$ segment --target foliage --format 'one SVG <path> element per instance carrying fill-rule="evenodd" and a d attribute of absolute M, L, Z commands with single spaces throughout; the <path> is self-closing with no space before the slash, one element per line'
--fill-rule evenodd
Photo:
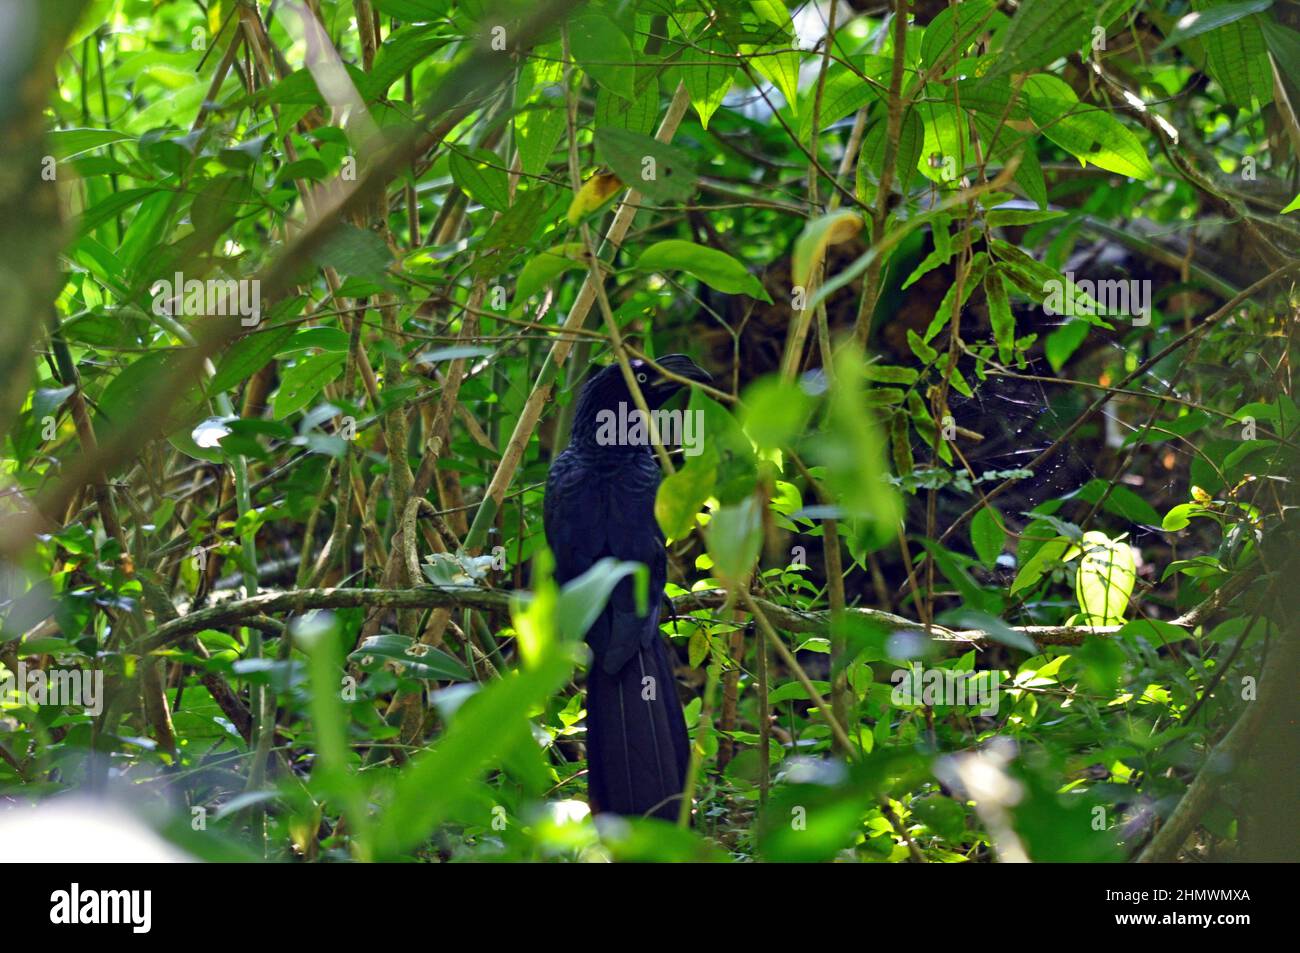
<path fill-rule="evenodd" d="M 20 316 L 3 330 L 0 559 L 0 794 L 31 798 L 114 788 L 167 817 L 167 836 L 198 857 L 328 860 L 1118 860 L 1140 853 L 1250 856 L 1239 822 L 1251 793 L 1212 798 L 1191 841 L 1166 844 L 1154 833 L 1212 761 L 1211 749 L 1257 705 L 1254 683 L 1290 685 L 1296 634 L 1284 597 L 1296 570 L 1297 409 L 1290 353 L 1297 331 L 1300 16 L 1284 2 L 995 0 L 877 5 L 677 0 L 320 0 L 316 3 L 93 1 L 29 5 L 32 77 L 46 77 L 46 110 L 34 123 L 14 83 L 0 91 L 6 167 L 30 171 L 0 187 L 6 272 Z M 702 452 L 673 455 L 655 510 L 669 541 L 672 614 L 665 613 L 696 751 L 693 824 L 594 824 L 585 809 L 581 636 L 618 581 L 644 569 L 606 563 L 561 590 L 551 581 L 540 512 L 547 463 L 566 441 L 578 387 L 593 364 L 688 350 L 717 372 L 681 406 L 701 422 Z M 103 675 L 98 703 L 39 695 L 29 673 Z"/>

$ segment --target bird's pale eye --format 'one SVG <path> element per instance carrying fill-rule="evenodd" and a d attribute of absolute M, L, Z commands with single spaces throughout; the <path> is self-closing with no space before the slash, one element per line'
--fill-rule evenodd
<path fill-rule="evenodd" d="M 647 380 L 647 376 L 644 372 L 636 374 L 637 381 L 640 383 L 645 383 Z"/>

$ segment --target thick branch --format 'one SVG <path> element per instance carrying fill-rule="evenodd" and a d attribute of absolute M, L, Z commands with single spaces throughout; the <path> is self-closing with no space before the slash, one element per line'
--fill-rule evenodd
<path fill-rule="evenodd" d="M 398 609 L 454 608 L 507 609 L 512 592 L 483 588 L 422 586 L 402 589 L 325 588 L 263 593 L 250 598 L 226 601 L 163 624 L 142 642 L 142 652 L 152 652 L 175 643 L 188 634 L 209 628 L 219 628 L 257 616 L 308 610 L 363 607 Z M 827 631 L 830 617 L 827 611 L 800 611 L 755 596 L 753 601 L 777 629 L 798 633 Z M 1115 635 L 1121 626 L 1020 626 L 1011 630 L 1030 636 L 1038 645 L 1080 645 L 1087 635 Z M 871 608 L 847 608 L 844 615 L 860 617 L 892 630 L 927 631 L 923 624 L 899 615 Z M 678 612 L 719 608 L 726 604 L 726 590 L 712 589 L 682 594 L 672 600 Z M 980 629 L 955 630 L 932 624 L 927 632 L 938 641 L 982 644 L 998 640 L 991 633 Z M 1207 615 L 1200 605 L 1168 624 L 1191 629 Z"/>

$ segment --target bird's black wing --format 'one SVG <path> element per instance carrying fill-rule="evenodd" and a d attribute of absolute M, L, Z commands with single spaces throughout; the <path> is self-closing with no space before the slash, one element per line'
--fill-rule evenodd
<path fill-rule="evenodd" d="M 637 612 L 633 579 L 622 580 L 586 636 L 594 658 L 587 677 L 587 725 L 588 783 L 593 809 L 634 816 L 648 814 L 672 821 L 678 814 L 689 755 L 689 744 L 677 694 L 670 655 L 658 631 L 659 606 L 666 580 L 666 557 L 663 538 L 653 511 L 660 473 L 650 454 L 598 454 L 569 449 L 552 462 L 544 509 L 546 535 L 556 558 L 556 577 L 562 582 L 575 578 L 604 556 L 643 563 L 650 568 L 649 602 L 644 616 Z"/>
<path fill-rule="evenodd" d="M 622 667 L 635 652 L 658 637 L 659 604 L 666 580 L 666 559 L 663 537 L 654 514 L 654 500 L 660 477 L 657 463 L 647 454 L 633 454 L 611 459 L 597 455 L 585 455 L 571 448 L 558 456 L 550 469 L 544 506 L 544 529 L 556 563 L 556 579 L 562 584 L 580 575 L 604 557 L 646 564 L 650 573 L 647 614 L 637 613 L 633 579 L 624 579 L 616 588 L 606 608 L 586 637 L 599 663 L 610 673 Z"/>

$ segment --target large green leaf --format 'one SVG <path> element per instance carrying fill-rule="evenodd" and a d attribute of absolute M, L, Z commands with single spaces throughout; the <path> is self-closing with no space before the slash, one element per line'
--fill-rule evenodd
<path fill-rule="evenodd" d="M 907 196 L 912 180 L 916 177 L 924 143 L 924 127 L 918 111 L 909 108 L 904 114 L 896 150 L 894 177 L 894 189 Z M 883 171 L 885 150 L 888 137 L 888 123 L 883 116 L 868 129 L 863 141 L 857 164 L 857 194 L 862 199 L 874 203 L 875 191 Z"/>
<path fill-rule="evenodd" d="M 346 360 L 346 354 L 335 352 L 326 352 L 300 359 L 282 373 L 279 388 L 273 402 L 273 418 L 280 420 L 303 408 L 315 398 L 327 384 L 335 378 Z"/>
<path fill-rule="evenodd" d="M 635 59 L 631 44 L 622 29 L 610 17 L 597 13 L 588 13 L 574 18 L 568 22 L 570 45 L 574 57 L 595 82 L 629 102 L 634 99 Z"/>
<path fill-rule="evenodd" d="M 1076 596 L 1084 624 L 1099 625 L 1121 625 L 1136 578 L 1136 565 L 1131 545 L 1123 539 L 1113 539 L 1098 531 L 1090 531 L 1084 534 L 1081 547 L 1074 547 L 1065 555 L 1067 560 L 1082 555 L 1076 576 Z"/>
<path fill-rule="evenodd" d="M 369 637 L 349 656 L 349 660 L 356 662 L 364 668 L 375 667 L 376 663 L 391 662 L 400 666 L 401 673 L 407 677 L 422 679 L 462 681 L 472 681 L 472 675 L 461 662 L 440 649 L 418 642 L 410 637 L 388 633 Z"/>
<path fill-rule="evenodd" d="M 718 37 L 710 36 L 684 52 L 690 63 L 682 67 L 682 79 L 691 97 L 691 101 L 700 119 L 701 125 L 707 128 L 709 120 L 720 105 L 730 87 L 737 68 L 733 49 L 726 41 Z"/>
<path fill-rule="evenodd" d="M 295 327 L 291 324 L 277 326 L 240 338 L 224 354 L 208 387 L 211 392 L 216 393 L 227 390 L 247 380 L 273 359 L 283 345 L 294 336 Z"/>
<path fill-rule="evenodd" d="M 1022 88 L 1032 119 L 1045 136 L 1079 159 L 1083 163 L 1090 162 L 1104 169 L 1137 179 L 1147 180 L 1154 174 L 1143 142 L 1108 111 L 1081 103 L 1069 85 L 1054 75 L 1038 74 L 1027 78 Z"/>
<path fill-rule="evenodd" d="M 1272 79 L 1264 36 L 1260 26 L 1263 18 L 1258 14 L 1251 14 L 1224 23 L 1201 36 L 1207 55 L 1207 70 L 1223 89 L 1230 102 L 1243 108 L 1250 108 L 1254 98 L 1264 105 L 1273 101 Z M 1203 14 L 1208 16 L 1222 7 L 1212 2 L 1202 2 L 1197 4 Z"/>
<path fill-rule="evenodd" d="M 998 53 L 985 77 L 990 79 L 1012 73 L 1025 72 L 1048 64 L 1060 57 L 1080 49 L 1095 23 L 1096 12 L 1092 4 L 1080 3 L 1075 0 L 1022 0 L 1013 18 L 999 34 Z"/>
<path fill-rule="evenodd" d="M 444 734 L 433 747 L 413 759 L 395 782 L 392 796 L 379 818 L 376 834 L 376 856 L 393 859 L 425 839 L 434 828 L 485 790 L 480 785 L 485 774 L 508 759 L 517 747 L 536 744 L 528 729 L 528 712 L 559 688 L 566 681 L 575 666 L 574 645 L 557 642 L 534 665 L 502 675 L 459 708 Z M 483 823 L 490 821 L 491 800 L 483 805 Z"/>
<path fill-rule="evenodd" d="M 670 239 L 653 244 L 643 252 L 635 267 L 643 271 L 684 271 L 718 291 L 731 294 L 746 294 L 770 303 L 771 299 L 757 278 L 749 273 L 741 263 L 724 252 L 684 240 Z"/>
<path fill-rule="evenodd" d="M 717 572 L 723 579 L 734 585 L 743 584 L 758 558 L 762 543 L 762 518 L 757 499 L 751 494 L 738 503 L 721 507 L 712 514 L 706 534 L 709 552 Z"/>
<path fill-rule="evenodd" d="M 828 126 L 853 113 L 871 101 L 882 98 L 881 91 L 841 64 L 834 64 L 829 71 L 822 93 L 820 108 L 817 112 L 818 132 L 825 130 Z M 801 112 L 798 133 L 801 142 L 809 142 L 813 135 L 814 108 L 810 100 Z"/>
<path fill-rule="evenodd" d="M 646 83 L 640 84 L 634 99 L 630 102 L 602 87 L 597 92 L 594 118 L 596 129 L 618 128 L 649 137 L 655 130 L 659 114 L 659 92 L 657 78 L 652 76 Z"/>
<path fill-rule="evenodd" d="M 1156 51 L 1161 52 L 1176 44 L 1216 29 L 1252 14 L 1261 12 L 1272 6 L 1273 0 L 1244 0 L 1244 2 L 1234 2 L 1224 3 L 1218 6 L 1194 10 L 1181 16 L 1176 22 Z"/>
<path fill-rule="evenodd" d="M 851 347 L 844 346 L 836 360 L 834 379 L 831 389 L 826 430 L 814 439 L 811 452 L 816 462 L 826 467 L 825 483 L 839 507 L 846 515 L 866 520 L 892 531 L 901 515 L 899 500 L 888 480 L 884 440 L 874 414 L 864 408 L 865 380 L 861 355 Z"/>
<path fill-rule="evenodd" d="M 520 273 L 516 283 L 516 302 L 522 303 L 541 290 L 561 274 L 573 270 L 587 270 L 585 244 L 578 242 L 570 242 L 554 246 L 529 259 Z"/>
<path fill-rule="evenodd" d="M 133 138 L 124 133 L 109 129 L 79 128 L 51 130 L 47 137 L 51 154 L 61 161 L 67 160 L 97 148 L 127 139 Z"/>
<path fill-rule="evenodd" d="M 1007 21 L 996 9 L 995 0 L 968 0 L 942 9 L 926 27 L 921 45 L 921 57 L 930 78 L 938 78 L 952 62 L 984 32 L 996 28 Z"/>
<path fill-rule="evenodd" d="M 686 150 L 662 143 L 655 139 L 630 130 L 614 127 L 606 127 L 597 129 L 595 138 L 600 154 L 622 182 L 657 202 L 682 202 L 690 198 L 694 191 L 697 177 L 693 169 L 693 157 Z"/>
<path fill-rule="evenodd" d="M 662 481 L 656 494 L 655 513 L 657 521 L 668 540 L 684 539 L 694 526 L 696 517 L 714 492 L 717 475 L 717 451 L 709 446 L 702 455 L 689 459 L 686 465 Z"/>
<path fill-rule="evenodd" d="M 459 186 L 475 200 L 487 207 L 504 213 L 510 206 L 508 174 L 499 156 L 487 149 L 475 149 L 467 152 L 453 151 L 449 161 L 451 173 Z"/>

